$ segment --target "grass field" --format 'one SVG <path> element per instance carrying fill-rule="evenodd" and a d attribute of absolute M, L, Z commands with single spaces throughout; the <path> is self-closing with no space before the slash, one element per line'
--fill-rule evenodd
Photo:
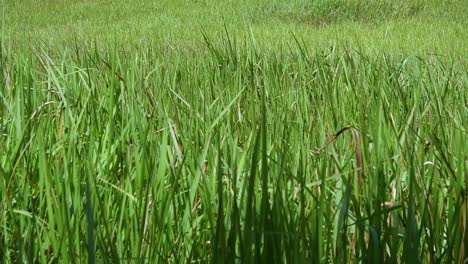
<path fill-rule="evenodd" d="M 468 49 L 468 4 L 464 0 L 422 1 L 379 0 L 263 1 L 182 1 L 115 1 L 1 0 L 0 83 L 0 263 L 443 263 L 468 263 L 468 77 L 466 56 Z"/>

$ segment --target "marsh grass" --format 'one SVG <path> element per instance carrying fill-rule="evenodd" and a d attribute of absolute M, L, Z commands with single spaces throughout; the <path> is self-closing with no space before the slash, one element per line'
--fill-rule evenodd
<path fill-rule="evenodd" d="M 421 1 L 391 1 L 385 0 L 371 1 L 338 0 L 334 1 L 298 1 L 293 4 L 284 2 L 266 3 L 258 8 L 259 13 L 265 16 L 256 16 L 257 19 L 264 19 L 264 17 L 275 17 L 282 21 L 325 27 L 334 24 L 353 22 L 363 24 L 379 24 L 383 21 L 399 20 L 417 17 L 424 9 L 428 4 Z"/>
<path fill-rule="evenodd" d="M 276 51 L 266 51 L 256 46 L 255 39 L 237 40 L 226 34 L 222 40 L 214 41 L 206 34 L 204 51 L 167 55 L 149 45 L 130 52 L 119 45 L 101 49 L 96 46 L 78 46 L 62 51 L 47 48 L 15 51 L 1 47 L 0 170 L 1 179 L 0 262 L 78 263 L 86 260 L 99 263 L 182 263 L 211 261 L 217 263 L 289 262 L 300 263 L 358 262 L 463 263 L 468 258 L 466 140 L 468 75 L 465 61 L 447 57 L 408 57 L 383 53 L 373 54 L 342 47 L 311 51 L 300 39 Z"/>
<path fill-rule="evenodd" d="M 428 53 L 447 54 L 463 56 L 468 53 L 468 32 L 467 5 L 465 0 L 271 0 L 251 0 L 229 1 L 200 0 L 196 1 L 175 0 L 158 0 L 119 1 L 114 4 L 104 1 L 45 0 L 41 1 L 29 0 L 2 0 L 0 4 L 3 12 L 2 21 L 2 40 L 13 43 L 13 46 L 39 46 L 38 42 L 45 42 L 60 48 L 66 47 L 77 38 L 82 42 L 117 43 L 122 46 L 142 44 L 156 46 L 165 45 L 176 52 L 181 48 L 197 49 L 200 38 L 199 28 L 204 28 L 215 39 L 221 38 L 224 22 L 230 26 L 230 32 L 240 38 L 253 32 L 259 44 L 275 49 L 288 44 L 291 31 L 305 41 L 309 47 L 320 49 L 332 43 L 350 43 L 353 47 L 364 44 L 366 49 L 372 49 L 393 53 L 403 51 L 407 54 L 416 54 L 423 55 Z"/>

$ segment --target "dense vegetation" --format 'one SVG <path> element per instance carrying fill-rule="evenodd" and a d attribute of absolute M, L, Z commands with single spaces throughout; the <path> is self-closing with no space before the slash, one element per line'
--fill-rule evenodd
<path fill-rule="evenodd" d="M 241 2 L 181 1 L 179 8 L 164 0 L 158 5 L 146 0 L 114 6 L 104 1 L 79 1 L 70 6 L 52 1 L 25 1 L 4 2 L 0 56 L 0 263 L 165 263 L 211 262 L 218 263 L 331 263 L 363 262 L 372 263 L 465 263 L 468 259 L 468 174 L 467 170 L 468 76 L 465 54 L 467 18 L 460 14 L 467 8 L 463 1 L 343 1 Z M 114 31 L 101 35 L 108 21 L 102 16 L 84 13 L 86 5 L 103 11 L 112 6 L 108 14 L 125 17 L 141 9 L 150 13 L 108 25 Z M 31 15 L 30 21 L 21 21 L 24 5 L 45 10 Z M 379 39 L 386 29 L 389 37 L 412 35 L 406 42 Z M 151 22 L 151 8 L 168 8 L 158 16 L 160 22 Z M 71 14 L 75 24 L 67 35 L 63 21 Z M 200 25 L 198 31 L 184 28 L 190 18 Z M 425 36 L 417 35 L 429 25 L 436 31 Z M 452 22 L 439 21 L 439 14 L 451 14 Z M 52 9 L 64 12 L 50 19 L 46 16 Z M 162 26 L 156 33 L 140 25 Z M 406 26 L 402 32 L 388 29 L 395 25 Z M 430 45 L 434 33 L 443 36 Z M 243 16 L 227 17 L 228 11 Z M 162 27 L 164 18 L 173 25 Z M 362 32 L 370 33 L 369 37 L 356 36 Z M 445 29 L 447 22 L 457 26 Z M 23 25 L 30 25 L 30 29 L 20 30 Z"/>

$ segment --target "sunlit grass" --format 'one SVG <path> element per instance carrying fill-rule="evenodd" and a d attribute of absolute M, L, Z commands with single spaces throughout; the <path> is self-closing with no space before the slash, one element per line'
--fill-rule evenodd
<path fill-rule="evenodd" d="M 413 57 L 338 47 L 316 50 L 309 48 L 299 39 L 271 52 L 256 47 L 253 39 L 237 40 L 227 34 L 221 40 L 213 41 L 205 34 L 204 48 L 195 52 L 167 53 L 153 46 L 142 46 L 136 49 L 115 45 L 104 48 L 75 45 L 64 51 L 46 47 L 20 51 L 2 48 L 0 80 L 0 165 L 1 183 L 0 252 L 1 262 L 76 263 L 94 259 L 99 263 L 135 262 L 255 262 L 340 263 L 353 262 L 463 263 L 467 257 L 467 177 L 466 126 L 468 122 L 466 61 L 446 56 Z"/>
<path fill-rule="evenodd" d="M 224 25 L 228 25 L 232 34 L 239 37 L 255 35 L 259 45 L 271 48 L 278 48 L 288 43 L 292 34 L 304 39 L 308 46 L 321 49 L 325 46 L 346 43 L 380 51 L 421 55 L 429 53 L 463 55 L 468 53 L 468 21 L 467 16 L 468 6 L 464 0 L 293 0 L 256 0 L 224 1 L 202 0 L 198 1 L 172 0 L 138 0 L 132 1 L 118 0 L 114 1 L 90 0 L 79 1 L 65 0 L 60 1 L 50 0 L 37 1 L 31 0 L 2 0 L 0 4 L 4 14 L 1 19 L 3 35 L 14 46 L 36 46 L 38 42 L 69 45 L 76 40 L 103 43 L 123 43 L 130 45 L 150 44 L 155 45 L 165 45 L 176 50 L 180 48 L 196 49 L 200 48 L 200 32 L 204 30 L 213 36 L 221 37 L 224 33 Z"/>
<path fill-rule="evenodd" d="M 0 263 L 243 263 L 468 263 L 468 175 L 467 171 L 468 77 L 466 59 L 468 31 L 467 6 L 463 0 L 395 1 L 391 0 L 197 1 L 65 1 L 0 0 Z"/>

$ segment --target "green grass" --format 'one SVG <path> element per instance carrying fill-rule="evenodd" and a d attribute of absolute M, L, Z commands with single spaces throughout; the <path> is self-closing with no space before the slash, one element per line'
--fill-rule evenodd
<path fill-rule="evenodd" d="M 466 30 L 468 26 L 468 4 L 463 0 L 410 0 L 406 1 L 384 0 L 297 0 L 290 1 L 270 0 L 213 1 L 209 0 L 189 1 L 182 0 L 174 1 L 169 0 L 153 1 L 144 0 L 124 1 L 84 0 L 86 1 L 56 0 L 39 1 L 27 0 L 2 0 L 4 27 L 5 34 L 14 46 L 23 46 L 40 41 L 48 43 L 63 43 L 68 44 L 77 38 L 81 41 L 114 42 L 139 45 L 144 44 L 163 44 L 175 49 L 195 49 L 200 47 L 200 33 L 202 29 L 220 38 L 224 30 L 224 23 L 229 26 L 233 35 L 249 37 L 252 32 L 260 45 L 276 48 L 287 43 L 291 38 L 291 33 L 306 41 L 308 45 L 317 48 L 336 43 L 347 43 L 364 46 L 369 49 L 421 54 L 430 53 L 443 54 L 447 53 L 463 55 L 467 53 L 468 34 Z"/>
<path fill-rule="evenodd" d="M 0 52 L 0 263 L 186 263 L 190 262 L 267 263 L 462 263 L 468 259 L 468 174 L 467 169 L 468 79 L 463 11 L 467 8 L 463 1 L 345 1 L 285 2 L 249 1 L 212 3 L 206 2 L 137 1 L 112 5 L 105 1 L 26 1 L 3 1 L 4 14 Z M 451 14 L 452 21 L 443 21 L 440 14 Z M 96 15 L 110 7 L 109 16 Z M 23 19 L 31 10 L 40 10 Z M 378 6 L 390 12 L 380 12 Z"/>

